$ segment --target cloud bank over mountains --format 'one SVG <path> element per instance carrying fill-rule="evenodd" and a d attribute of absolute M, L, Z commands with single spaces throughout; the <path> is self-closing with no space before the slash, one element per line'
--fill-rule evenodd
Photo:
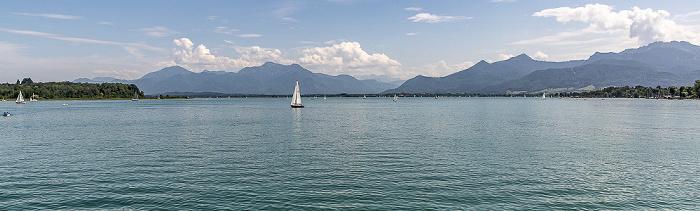
<path fill-rule="evenodd" d="M 283 64 L 287 64 L 298 63 L 317 72 L 335 75 L 341 74 L 362 75 L 384 75 L 410 77 L 413 75 L 402 75 L 398 70 L 401 63 L 383 54 L 376 53 L 370 54 L 364 51 L 359 42 L 343 42 L 326 47 L 312 47 L 299 50 L 302 56 L 296 60 L 287 59 L 282 51 L 278 49 L 268 48 L 263 48 L 259 46 L 242 47 L 238 46 L 234 47 L 236 51 L 240 56 L 236 58 L 215 55 L 203 44 L 196 45 L 188 38 L 173 39 L 174 48 L 171 55 L 172 61 L 161 62 L 161 66 L 169 66 L 178 65 L 197 72 L 205 70 L 215 70 L 237 71 L 245 67 L 258 66 L 266 62 L 273 62 Z"/>

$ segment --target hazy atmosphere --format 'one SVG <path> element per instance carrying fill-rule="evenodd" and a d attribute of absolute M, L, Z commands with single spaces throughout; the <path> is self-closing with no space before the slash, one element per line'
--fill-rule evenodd
<path fill-rule="evenodd" d="M 178 65 L 195 72 L 210 70 L 238 71 L 242 68 L 260 65 L 268 61 L 284 64 L 299 64 L 311 71 L 331 75 L 348 74 L 361 79 L 374 75 L 406 80 L 417 75 L 443 76 L 465 69 L 482 60 L 490 62 L 500 61 L 524 53 L 537 60 L 558 61 L 586 59 L 595 52 L 618 52 L 628 48 L 636 48 L 654 41 L 687 41 L 696 45 L 700 44 L 700 9 L 695 1 L 599 1 L 595 2 L 573 1 L 393 1 L 333 0 L 329 1 L 20 1 L 6 2 L 0 9 L 0 70 L 3 74 L 1 82 L 11 82 L 26 77 L 39 81 L 62 81 L 85 77 L 113 77 L 123 79 L 134 79 L 168 66 Z"/>

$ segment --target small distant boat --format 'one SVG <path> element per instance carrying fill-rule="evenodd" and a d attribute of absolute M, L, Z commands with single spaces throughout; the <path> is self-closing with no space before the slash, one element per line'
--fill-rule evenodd
<path fill-rule="evenodd" d="M 438 96 L 436 94 L 434 98 L 437 99 L 438 99 Z"/>
<path fill-rule="evenodd" d="M 363 95 L 363 99 L 366 99 L 366 95 Z"/>
<path fill-rule="evenodd" d="M 133 96 L 132 101 L 138 101 L 139 100 L 137 92 L 135 90 L 134 94 L 134 98 Z"/>
<path fill-rule="evenodd" d="M 325 100 L 326 98 L 325 94 L 323 99 Z"/>
<path fill-rule="evenodd" d="M 61 105 L 63 106 L 67 106 L 69 104 L 65 103 L 63 104 Z"/>
<path fill-rule="evenodd" d="M 35 98 L 35 94 L 33 92 L 31 98 L 30 96 L 30 101 L 33 102 L 39 101 Z"/>
<path fill-rule="evenodd" d="M 393 100 L 395 103 L 398 99 L 398 97 L 395 93 Z"/>
<path fill-rule="evenodd" d="M 292 99 L 291 103 L 291 107 L 294 108 L 304 108 L 303 103 L 302 105 L 301 100 L 300 93 L 299 84 L 297 80 L 296 83 Z"/>
<path fill-rule="evenodd" d="M 6 117 L 12 115 L 8 112 L 6 110 L 3 114 L 3 116 L 5 116 Z"/>
<path fill-rule="evenodd" d="M 542 100 L 546 100 L 546 93 L 543 93 L 542 97 L 541 98 Z"/>
<path fill-rule="evenodd" d="M 26 104 L 26 102 L 25 102 L 23 97 L 21 91 L 20 91 L 18 96 L 16 100 L 16 103 L 19 104 Z"/>

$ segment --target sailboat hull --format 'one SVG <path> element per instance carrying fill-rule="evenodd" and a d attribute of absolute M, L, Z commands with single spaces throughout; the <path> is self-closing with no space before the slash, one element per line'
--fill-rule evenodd
<path fill-rule="evenodd" d="M 304 106 L 302 105 L 291 105 L 291 108 L 304 108 Z"/>

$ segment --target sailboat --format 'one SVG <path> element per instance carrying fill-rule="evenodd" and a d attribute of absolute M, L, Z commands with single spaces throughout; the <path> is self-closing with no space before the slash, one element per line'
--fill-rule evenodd
<path fill-rule="evenodd" d="M 133 96 L 132 101 L 138 101 L 139 100 L 137 92 L 135 90 L 134 94 L 134 98 Z"/>
<path fill-rule="evenodd" d="M 541 98 L 542 100 L 546 100 L 546 93 L 543 93 L 542 97 Z"/>
<path fill-rule="evenodd" d="M 21 91 L 20 91 L 18 96 L 16 100 L 16 103 L 19 104 L 24 104 L 27 102 L 25 102 L 23 97 Z"/>
<path fill-rule="evenodd" d="M 395 103 L 398 99 L 398 98 L 396 94 L 395 93 L 393 100 Z"/>
<path fill-rule="evenodd" d="M 292 99 L 291 103 L 291 107 L 294 108 L 302 108 L 304 107 L 302 103 L 301 104 L 301 99 L 300 95 L 299 84 L 297 80 L 296 83 Z"/>
<path fill-rule="evenodd" d="M 363 99 L 366 99 L 366 95 L 363 95 Z"/>
<path fill-rule="evenodd" d="M 30 96 L 30 101 L 34 101 L 32 102 L 38 101 L 35 97 L 34 93 L 33 92 L 31 98 Z"/>

